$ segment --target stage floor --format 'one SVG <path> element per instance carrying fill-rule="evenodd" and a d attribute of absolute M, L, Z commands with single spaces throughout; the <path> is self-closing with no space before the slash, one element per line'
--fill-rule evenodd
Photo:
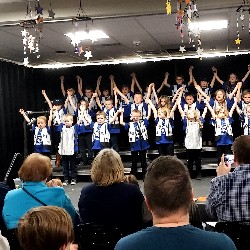
<path fill-rule="evenodd" d="M 208 192 L 209 192 L 210 182 L 213 177 L 211 176 L 207 176 L 209 177 L 203 177 L 202 180 L 200 180 L 192 179 L 192 183 L 194 192 L 194 197 L 207 196 Z M 83 187 L 88 185 L 92 182 L 79 182 L 75 185 L 69 185 L 64 187 L 65 191 L 69 196 L 72 202 L 76 209 L 78 209 L 78 203 L 81 191 Z M 140 188 L 143 193 L 143 181 L 141 180 L 139 180 Z"/>

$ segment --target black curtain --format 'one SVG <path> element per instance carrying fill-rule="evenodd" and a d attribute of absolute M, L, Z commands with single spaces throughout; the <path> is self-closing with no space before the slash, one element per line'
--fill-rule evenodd
<path fill-rule="evenodd" d="M 23 118 L 18 112 L 20 108 L 35 111 L 47 110 L 48 106 L 45 102 L 40 90 L 45 89 L 50 99 L 58 98 L 62 98 L 60 87 L 60 81 L 59 76 L 65 75 L 65 88 L 72 87 L 77 90 L 76 75 L 80 75 L 83 79 L 83 87 L 89 86 L 95 89 L 98 76 L 102 75 L 103 77 L 101 88 L 110 84 L 108 76 L 112 73 L 119 88 L 124 84 L 131 85 L 131 79 L 129 75 L 134 71 L 137 75 L 138 79 L 144 90 L 146 84 L 153 82 L 159 87 L 164 77 L 166 71 L 170 72 L 169 82 L 174 83 L 175 74 L 183 74 L 186 82 L 189 80 L 188 73 L 188 69 L 190 65 L 194 65 L 194 74 L 197 81 L 205 77 L 210 81 L 213 74 L 211 69 L 213 65 L 218 68 L 218 74 L 222 80 L 226 81 L 230 73 L 236 73 L 241 80 L 247 71 L 247 66 L 250 62 L 250 55 L 242 55 L 240 56 L 235 56 L 215 58 L 191 59 L 131 64 L 97 66 L 83 67 L 76 67 L 64 69 L 36 69 L 28 68 L 5 62 L 0 62 L 0 178 L 2 179 L 8 167 L 15 152 L 23 153 L 24 147 Z M 250 88 L 250 76 L 245 84 Z M 28 128 L 28 141 L 32 142 L 30 133 Z M 28 151 L 33 150 L 31 144 Z"/>

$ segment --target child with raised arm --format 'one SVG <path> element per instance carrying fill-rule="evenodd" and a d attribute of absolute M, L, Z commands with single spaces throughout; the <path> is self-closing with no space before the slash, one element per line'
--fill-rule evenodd
<path fill-rule="evenodd" d="M 72 88 L 68 88 L 67 91 L 65 90 L 64 81 L 65 80 L 64 76 L 62 76 L 60 77 L 61 83 L 61 91 L 65 99 L 65 103 L 64 106 L 67 111 L 67 113 L 74 115 L 74 110 L 72 106 L 69 101 L 68 96 L 70 95 L 75 106 L 77 105 L 79 97 L 77 97 L 76 93 L 75 95 L 75 90 Z"/>
<path fill-rule="evenodd" d="M 47 119 L 45 116 L 41 116 L 37 117 L 36 122 L 37 120 L 37 125 L 32 124 L 32 130 L 34 133 L 34 151 L 35 153 L 39 153 L 44 155 L 50 157 L 51 153 L 51 131 L 50 126 L 51 128 L 52 115 L 52 111 L 50 111 L 50 117 L 49 115 L 48 125 L 47 123 Z M 23 109 L 20 109 L 19 111 L 23 116 L 25 120 L 29 123 L 31 122 L 31 121 L 28 116 Z"/>
<path fill-rule="evenodd" d="M 214 125 L 215 129 L 215 140 L 217 148 L 217 151 L 218 163 L 220 162 L 222 154 L 232 154 L 231 147 L 233 143 L 233 134 L 232 127 L 231 125 L 233 121 L 232 117 L 235 107 L 236 109 L 237 104 L 237 100 L 235 97 L 234 103 L 229 112 L 226 106 L 221 106 L 215 110 L 212 108 L 206 99 L 204 101 L 206 105 L 211 113 L 212 117 L 212 124 Z"/>
<path fill-rule="evenodd" d="M 60 141 L 60 136 L 61 132 L 60 132 L 63 125 L 63 117 L 65 113 L 65 110 L 63 106 L 63 101 L 60 99 L 56 99 L 51 102 L 47 95 L 45 90 L 42 90 L 42 93 L 49 106 L 50 110 L 52 110 L 52 137 L 53 147 L 56 154 L 56 159 L 55 164 L 58 168 L 60 166 L 60 162 L 61 158 L 60 154 L 58 152 L 58 148 Z"/>
<path fill-rule="evenodd" d="M 114 76 L 112 75 L 109 76 L 110 82 L 110 88 L 106 87 L 103 88 L 102 93 L 100 89 L 100 88 L 102 76 L 100 76 L 98 77 L 96 91 L 94 91 L 98 94 L 100 101 L 101 105 L 104 105 L 105 104 L 105 100 L 109 99 L 113 99 L 113 93 L 114 83 L 115 85 L 114 80 Z M 99 106 L 98 103 L 97 105 Z"/>
<path fill-rule="evenodd" d="M 162 107 L 157 110 L 156 109 L 151 100 L 148 99 L 147 101 L 149 105 L 153 111 L 156 127 L 156 143 L 158 147 L 158 151 L 160 156 L 169 155 L 174 155 L 173 137 L 174 117 L 174 110 L 175 112 L 177 105 L 177 101 L 171 110 L 167 108 Z"/>
<path fill-rule="evenodd" d="M 78 139 L 79 125 L 77 124 L 73 125 L 73 117 L 71 114 L 67 114 L 65 115 L 64 116 L 64 124 L 62 128 L 61 129 L 61 136 L 59 145 L 58 150 L 59 153 L 62 157 L 62 163 L 64 179 L 63 185 L 65 186 L 69 184 L 69 180 L 71 177 L 71 185 L 76 185 L 77 173 L 76 156 L 78 152 Z"/>
<path fill-rule="evenodd" d="M 249 85 L 246 84 L 246 81 L 250 74 L 250 64 L 248 64 L 248 70 L 245 75 L 242 79 L 243 87 L 243 89 L 249 89 Z"/>
<path fill-rule="evenodd" d="M 147 129 L 149 122 L 148 123 L 149 116 L 142 120 L 142 115 L 140 111 L 138 109 L 134 109 L 131 113 L 131 116 L 132 122 L 126 123 L 123 120 L 123 109 L 121 109 L 120 112 L 121 113 L 120 120 L 120 124 L 126 127 L 124 128 L 128 131 L 129 137 L 130 149 L 131 151 L 132 159 L 131 174 L 135 175 L 136 177 L 137 173 L 137 166 L 138 160 L 141 162 L 142 174 L 145 175 L 147 166 L 146 159 L 146 154 L 147 150 L 149 147 Z M 140 157 L 139 159 L 137 158 Z"/>
<path fill-rule="evenodd" d="M 97 103 L 100 109 L 105 112 L 107 121 L 110 126 L 110 147 L 111 147 L 118 152 L 119 151 L 118 144 L 118 135 L 120 132 L 120 126 L 118 117 L 116 115 L 116 119 L 113 118 L 115 117 L 117 110 L 117 96 L 116 91 L 114 91 L 115 97 L 115 105 L 113 105 L 113 100 L 111 99 L 106 99 L 104 105 L 102 105 L 96 93 L 94 93 L 94 95 L 96 98 Z M 112 122 L 109 121 L 114 121 Z"/>
<path fill-rule="evenodd" d="M 191 178 L 197 177 L 195 178 L 199 180 L 202 178 L 201 171 L 201 160 L 202 138 L 202 129 L 207 109 L 204 110 L 202 116 L 200 116 L 200 112 L 196 109 L 189 109 L 185 111 L 182 108 L 180 104 L 180 99 L 177 100 L 178 104 L 178 108 L 182 118 L 183 124 L 183 129 L 185 132 L 185 138 L 184 143 L 186 148 L 187 156 L 187 166 L 190 173 Z M 196 173 L 194 173 L 193 168 L 193 164 L 195 161 L 196 169 Z"/>

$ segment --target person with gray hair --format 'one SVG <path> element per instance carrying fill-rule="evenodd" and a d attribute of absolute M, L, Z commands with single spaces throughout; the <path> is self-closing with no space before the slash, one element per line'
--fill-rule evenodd
<path fill-rule="evenodd" d="M 213 232 L 204 231 L 189 224 L 189 212 L 193 197 L 191 181 L 188 170 L 180 160 L 172 156 L 160 156 L 151 163 L 147 170 L 144 182 L 144 190 L 146 203 L 152 214 L 153 220 L 153 226 L 147 228 L 123 238 L 116 245 L 115 250 L 173 250 L 177 249 L 194 250 L 208 250 L 212 249 L 221 250 L 235 250 L 236 248 L 231 239 L 224 234 Z"/>

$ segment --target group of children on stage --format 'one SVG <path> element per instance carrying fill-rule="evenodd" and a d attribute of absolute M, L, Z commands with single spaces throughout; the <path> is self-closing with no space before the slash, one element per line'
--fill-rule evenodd
<path fill-rule="evenodd" d="M 68 185 L 71 178 L 71 184 L 76 184 L 77 172 L 76 155 L 80 153 L 84 164 L 89 164 L 101 149 L 111 147 L 118 151 L 118 138 L 123 141 L 128 139 L 132 157 L 131 173 L 137 175 L 137 162 L 141 161 L 142 173 L 146 173 L 146 156 L 147 150 L 150 146 L 148 142 L 148 130 L 155 129 L 155 143 L 158 147 L 159 155 L 174 155 L 174 137 L 181 138 L 184 130 L 185 136 L 184 144 L 187 152 L 187 165 L 192 177 L 196 175 L 197 179 L 201 179 L 201 149 L 204 144 L 212 145 L 211 136 L 202 142 L 202 129 L 207 123 L 207 135 L 211 129 L 210 124 L 214 125 L 214 136 L 218 154 L 218 162 L 223 154 L 230 154 L 233 141 L 232 125 L 234 110 L 238 112 L 243 133 L 250 134 L 250 89 L 242 91 L 242 84 L 248 77 L 250 73 L 250 64 L 243 80 L 239 83 L 235 74 L 231 74 L 228 82 L 224 82 L 217 76 L 217 69 L 213 67 L 213 78 L 210 84 L 205 78 L 198 84 L 193 75 L 193 67 L 189 68 L 190 82 L 185 86 L 183 77 L 179 74 L 176 78 L 176 84 L 171 86 L 168 82 L 169 73 L 166 73 L 162 85 L 156 91 L 154 83 L 149 84 L 144 93 L 135 75 L 131 74 L 132 81 L 131 86 L 123 85 L 120 91 L 115 83 L 113 75 L 109 77 L 111 84 L 110 88 L 100 89 L 102 77 L 98 77 L 96 90 L 86 87 L 83 95 L 82 88 L 82 79 L 77 75 L 78 94 L 71 88 L 65 91 L 64 84 L 64 76 L 61 77 L 61 89 L 65 99 L 64 103 L 60 98 L 51 102 L 43 89 L 42 93 L 50 108 L 50 114 L 48 119 L 44 116 L 37 117 L 37 125 L 31 125 L 34 132 L 34 151 L 50 156 L 51 151 L 51 135 L 56 154 L 56 165 L 59 166 L 61 162 L 63 168 L 64 180 L 63 184 Z M 221 88 L 216 91 L 213 99 L 211 97 L 212 89 L 216 80 L 221 84 Z M 164 87 L 172 94 L 172 98 L 166 95 L 159 95 Z M 29 123 L 30 119 L 23 109 L 19 111 Z M 154 125 L 150 126 L 150 118 L 152 114 L 154 121 Z M 194 174 L 193 167 L 194 162 L 197 168 Z M 135 93 L 135 85 L 139 91 Z"/>

